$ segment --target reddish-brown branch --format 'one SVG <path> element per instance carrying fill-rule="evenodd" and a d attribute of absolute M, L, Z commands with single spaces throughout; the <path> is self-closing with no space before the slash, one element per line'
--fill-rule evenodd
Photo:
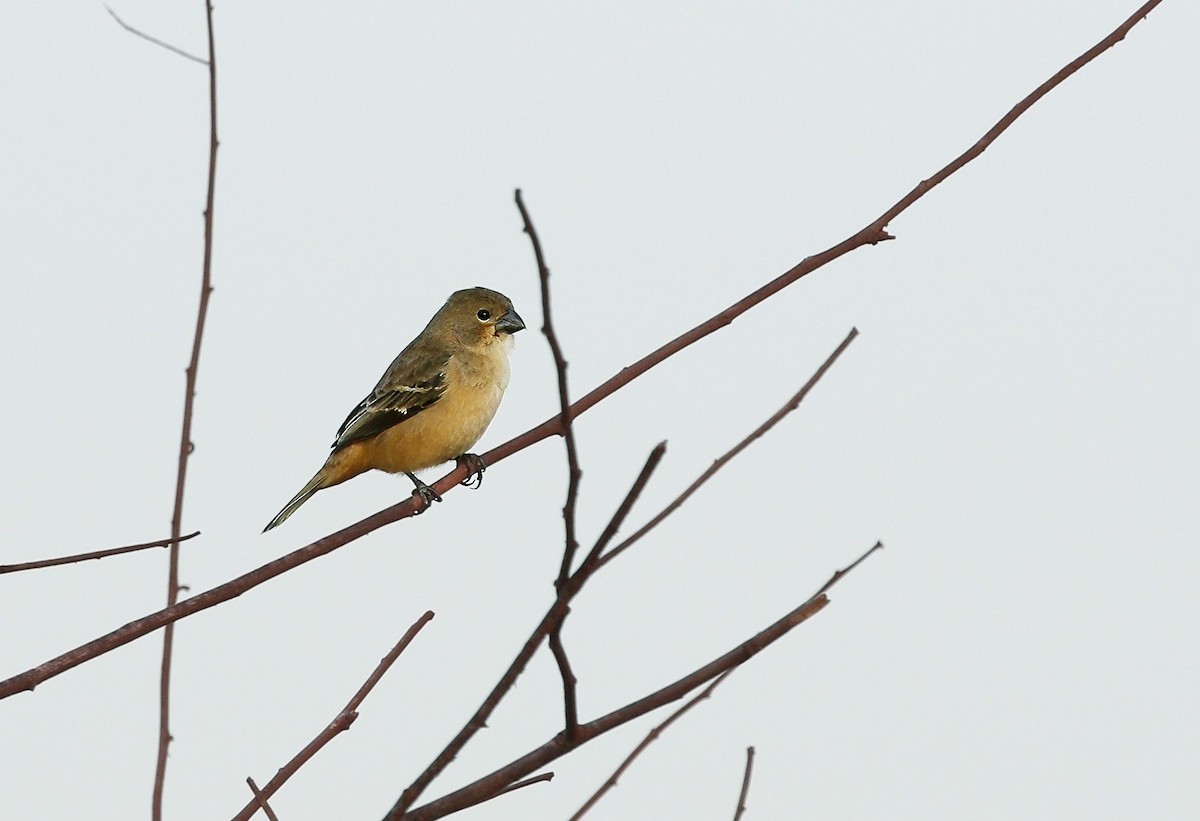
<path fill-rule="evenodd" d="M 553 639 L 570 609 L 570 602 L 603 562 L 597 560 L 598 550 L 594 547 L 574 574 L 559 588 L 556 599 L 508 669 L 477 711 L 446 747 L 404 792 L 393 808 L 391 818 L 401 818 L 402 814 L 459 753 L 473 735 L 486 724 L 488 718 L 523 670 L 543 639 L 551 636 L 550 645 L 563 677 L 565 698 L 570 700 L 568 709 L 574 708 L 574 678 L 560 640 Z M 614 533 L 661 458 L 666 446 L 660 444 L 651 454 L 633 486 L 602 536 Z M 810 379 L 802 393 L 812 386 L 829 367 L 857 332 L 853 332 Z M 743 445 L 737 447 L 719 461 L 723 464 L 745 449 Z M 760 426 L 750 437 L 760 436 L 768 428 Z M 771 418 L 776 421 L 790 408 L 786 407 Z M 568 721 L 567 738 L 574 741 L 576 733 L 570 732 Z M 669 512 L 656 516 L 655 524 L 662 521 Z M 793 396 L 792 406 L 798 400 Z"/>
<path fill-rule="evenodd" d="M 0 565 L 0 574 L 39 569 L 84 561 L 103 558 L 153 548 L 170 546 L 196 537 L 201 533 L 197 531 L 175 539 L 167 539 L 107 549 L 61 557 L 7 565 Z"/>
<path fill-rule="evenodd" d="M 543 316 L 543 331 L 551 350 L 555 365 L 560 405 L 560 431 L 564 438 L 568 469 L 568 481 L 567 494 L 563 509 L 565 535 L 563 557 L 555 585 L 560 594 L 567 583 L 578 544 L 576 529 L 576 513 L 579 485 L 582 473 L 578 459 L 567 380 L 567 363 L 553 327 L 549 288 L 549 272 L 538 235 L 523 200 L 521 192 L 519 188 L 515 192 L 515 201 L 522 218 L 524 231 L 530 238 L 538 268 Z M 560 673 L 564 695 L 564 727 L 568 735 L 573 735 L 577 724 L 576 689 L 577 680 L 571 668 L 560 631 L 570 608 L 566 608 L 561 618 L 550 634 L 550 646 Z"/>
<path fill-rule="evenodd" d="M 473 805 L 513 782 L 524 777 L 608 731 L 625 724 L 653 710 L 677 700 L 716 677 L 744 663 L 772 643 L 825 607 L 829 601 L 824 592 L 819 592 L 767 628 L 716 659 L 673 683 L 593 721 L 579 725 L 578 732 L 573 740 L 561 732 L 541 746 L 487 775 L 441 798 L 406 812 L 402 798 L 386 817 L 386 821 L 432 821 Z M 820 590 L 825 591 L 883 545 L 876 543 L 846 569 L 837 572 Z"/>
<path fill-rule="evenodd" d="M 254 796 L 255 801 L 263 811 L 267 817 L 269 821 L 280 821 L 269 804 L 266 797 L 263 795 L 252 777 L 247 777 L 246 781 Z"/>
<path fill-rule="evenodd" d="M 746 752 L 746 760 L 743 778 L 739 796 L 738 802 L 733 821 L 740 821 L 747 808 L 746 801 L 751 778 L 755 753 L 755 747 L 749 746 Z"/>
<path fill-rule="evenodd" d="M 568 463 L 568 489 L 563 511 L 565 531 L 565 546 L 562 564 L 556 585 L 561 588 L 566 582 L 578 543 L 576 535 L 575 516 L 579 483 L 581 475 L 573 429 L 574 414 L 569 398 L 566 373 L 568 365 L 553 327 L 549 290 L 549 270 L 546 264 L 539 238 L 523 200 L 521 192 L 518 188 L 515 192 L 515 200 L 523 221 L 523 230 L 530 238 L 538 268 L 543 316 L 543 332 L 546 337 L 554 359 L 560 404 L 560 416 L 555 420 L 561 434 L 564 438 Z"/>
<path fill-rule="evenodd" d="M 577 572 L 592 572 L 598 558 L 604 549 L 615 536 L 664 455 L 667 443 L 663 440 L 652 450 L 641 472 L 616 511 Z"/>
<path fill-rule="evenodd" d="M 552 772 L 547 772 L 513 783 L 496 794 L 493 798 L 537 783 L 549 782 L 553 779 L 555 774 Z"/>
<path fill-rule="evenodd" d="M 607 553 L 598 558 L 598 566 L 603 566 L 626 550 L 678 509 L 682 504 L 717 472 L 790 413 L 797 408 L 807 395 L 833 365 L 859 333 L 855 327 L 848 334 L 809 379 L 791 399 L 766 421 L 715 461 L 674 500 L 642 527 Z"/>
<path fill-rule="evenodd" d="M 205 0 L 208 52 L 210 130 L 206 199 L 203 216 L 204 234 L 201 287 L 191 356 L 186 370 L 185 395 L 179 450 L 176 485 L 170 536 L 177 542 L 170 547 L 167 593 L 167 608 L 177 605 L 180 590 L 179 577 L 180 550 L 178 542 L 182 528 L 183 503 L 189 457 L 194 448 L 191 433 L 199 359 L 209 300 L 212 292 L 211 275 L 213 229 L 213 214 L 217 152 L 219 144 L 217 130 L 216 64 L 211 0 Z M 170 686 L 174 631 L 173 624 L 167 624 L 164 630 L 160 680 L 160 708 L 159 737 L 152 800 L 152 821 L 161 821 L 168 749 L 172 738 L 169 728 Z"/>
<path fill-rule="evenodd" d="M 433 611 L 427 611 L 411 625 L 400 640 L 379 663 L 375 669 L 346 705 L 324 729 L 285 765 L 275 775 L 261 790 L 255 790 L 255 797 L 234 817 L 234 821 L 245 821 L 252 817 L 262 803 L 277 792 L 281 786 L 323 747 L 339 733 L 348 729 L 358 716 L 357 709 L 419 632 L 434 616 Z"/>
<path fill-rule="evenodd" d="M 646 736 L 622 762 L 612 774 L 580 808 L 577 812 L 570 817 L 569 821 L 577 821 L 585 815 L 606 793 L 617 785 L 619 779 L 641 753 L 652 743 L 658 739 L 667 728 L 701 701 L 708 699 L 716 688 L 733 670 L 729 670 L 717 677 L 700 693 L 671 714 L 667 719 L 652 729 Z"/>
<path fill-rule="evenodd" d="M 39 665 L 0 682 L 0 699 L 33 688 L 38 684 L 84 662 L 108 652 L 164 626 L 235 597 L 291 569 L 326 554 L 385 525 L 414 515 L 417 507 L 409 498 L 239 577 L 171 607 L 157 611 Z M 805 260 L 717 315 L 627 367 L 570 406 L 574 418 L 670 356 L 725 325 L 765 299 L 827 263 L 863 245 L 872 244 L 888 238 L 878 220 L 842 242 Z M 1153 0 L 1144 5 L 1111 34 L 1030 95 L 996 124 L 977 144 L 984 143 L 978 150 L 958 158 L 929 179 L 940 182 L 975 157 L 1035 101 L 1079 68 L 1124 38 L 1132 27 L 1162 0 Z M 556 415 L 483 455 L 490 466 L 560 431 L 560 415 Z M 923 196 L 932 186 L 925 181 L 883 215 L 884 225 Z M 432 485 L 443 496 L 469 475 L 467 465 L 459 465 Z"/>

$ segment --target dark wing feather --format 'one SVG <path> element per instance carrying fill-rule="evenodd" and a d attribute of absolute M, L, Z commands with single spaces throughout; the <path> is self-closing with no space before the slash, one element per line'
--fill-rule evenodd
<path fill-rule="evenodd" d="M 386 379 L 353 410 L 339 429 L 333 446 L 335 450 L 355 442 L 370 438 L 411 418 L 416 414 L 437 402 L 445 392 L 446 384 L 444 371 L 439 371 L 430 378 L 408 384 L 384 384 Z"/>

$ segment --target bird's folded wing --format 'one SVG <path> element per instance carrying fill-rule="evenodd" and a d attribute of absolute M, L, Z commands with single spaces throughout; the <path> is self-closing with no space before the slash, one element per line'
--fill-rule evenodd
<path fill-rule="evenodd" d="M 372 437 L 411 418 L 416 414 L 437 402 L 446 391 L 445 371 L 439 370 L 428 378 L 407 384 L 399 384 L 386 379 L 353 410 L 339 429 L 333 446 L 335 450 L 352 443 Z"/>

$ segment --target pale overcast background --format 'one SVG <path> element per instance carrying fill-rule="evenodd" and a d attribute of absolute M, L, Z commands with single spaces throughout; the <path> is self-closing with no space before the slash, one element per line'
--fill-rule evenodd
<path fill-rule="evenodd" d="M 887 546 L 833 591 L 831 606 L 738 671 L 642 756 L 591 819 L 732 819 L 747 745 L 758 748 L 746 819 L 1200 818 L 1200 405 L 1197 232 L 1200 222 L 1200 5 L 1168 0 L 1127 38 L 1042 101 L 983 155 L 889 226 L 897 241 L 861 249 L 803 280 L 590 411 L 577 424 L 583 470 L 580 535 L 590 544 L 656 442 L 669 439 L 668 455 L 629 523 L 636 527 L 789 397 L 854 325 L 863 334 L 801 407 L 582 594 L 564 632 L 588 720 L 706 663 L 785 613 L 879 538 Z M 407 496 L 408 480 L 374 473 L 319 495 L 276 532 L 259 531 L 320 464 L 338 424 L 452 290 L 480 284 L 509 293 L 531 328 L 517 339 L 510 390 L 481 451 L 552 415 L 557 404 L 531 252 L 511 196 L 523 187 L 553 269 L 556 317 L 576 396 L 796 263 L 855 232 L 969 145 L 1024 95 L 1123 21 L 1137 1 L 502 4 L 219 2 L 216 7 L 220 132 L 213 295 L 201 363 L 186 511 L 182 583 L 204 591 Z M 199 286 L 208 112 L 206 69 L 123 32 L 97 2 L 0 5 L 0 343 L 2 350 L 0 562 L 16 562 L 167 536 L 184 379 Z M 483 698 L 549 603 L 560 556 L 565 464 L 557 438 L 495 466 L 480 492 L 457 489 L 428 516 L 400 522 L 179 625 L 166 808 L 171 820 L 228 818 L 287 760 L 333 717 L 404 630 L 427 608 L 438 614 L 365 703 L 360 717 L 272 800 L 282 820 L 378 819 Z M 157 730 L 159 633 L 0 702 L 0 819 L 148 819 Z M 162 550 L 0 578 L 0 676 L 10 676 L 163 606 L 167 555 Z M 429 800 L 542 743 L 561 727 L 560 681 L 544 649 L 494 719 L 424 797 Z M 461 814 L 468 819 L 564 819 L 602 782 L 666 709 L 550 765 L 557 778 Z M 128 23 L 197 53 L 205 50 L 203 4 L 117 0 Z"/>

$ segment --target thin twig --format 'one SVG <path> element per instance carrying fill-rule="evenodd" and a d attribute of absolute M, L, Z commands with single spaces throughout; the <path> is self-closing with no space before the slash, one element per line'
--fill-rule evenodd
<path fill-rule="evenodd" d="M 278 817 L 269 804 L 265 795 L 263 795 L 252 777 L 247 777 L 246 781 L 254 796 L 256 802 L 266 815 L 269 821 L 279 821 Z"/>
<path fill-rule="evenodd" d="M 495 794 L 493 798 L 537 783 L 550 782 L 555 776 L 554 772 L 546 772 L 514 783 Z"/>
<path fill-rule="evenodd" d="M 416 515 L 420 506 L 411 497 L 216 587 L 188 599 L 175 606 L 156 611 L 0 682 L 0 699 L 35 688 L 38 684 L 172 623 L 236 597 L 288 571 L 327 554 L 386 525 Z M 571 405 L 572 417 L 578 416 L 679 351 L 728 324 L 759 303 L 808 274 L 851 251 L 887 238 L 874 222 L 835 246 L 808 258 L 718 314 L 628 366 Z M 482 455 L 490 466 L 560 431 L 560 413 Z M 1098 44 L 1068 66 L 1072 73 L 1124 38 L 1161 0 L 1150 0 Z M 984 149 L 1028 108 L 1026 101 L 1034 102 L 1069 75 L 1060 72 L 1005 116 L 982 140 Z M 451 491 L 468 476 L 468 466 L 462 463 L 431 485 L 441 495 Z M 928 185 L 918 187 L 884 215 L 892 219 L 929 191 Z M 947 167 L 935 175 L 939 182 L 945 180 Z M 955 159 L 955 172 L 964 164 Z"/>
<path fill-rule="evenodd" d="M 379 663 L 371 674 L 346 705 L 324 729 L 286 764 L 275 775 L 260 791 L 263 801 L 275 794 L 281 786 L 326 744 L 341 732 L 347 730 L 358 716 L 357 709 L 419 632 L 434 616 L 433 611 L 427 611 L 411 625 L 400 640 Z M 252 817 L 257 808 L 258 800 L 252 800 L 234 817 L 234 821 L 245 821 Z"/>
<path fill-rule="evenodd" d="M 766 421 L 719 458 L 678 496 L 646 524 L 607 553 L 599 557 L 598 566 L 603 566 L 634 544 L 676 510 L 697 490 L 725 465 L 773 427 L 786 416 L 797 408 L 811 390 L 837 360 L 859 333 L 855 327 L 848 334 L 796 394 L 782 407 Z"/>
<path fill-rule="evenodd" d="M 716 678 L 700 693 L 671 714 L 667 719 L 652 729 L 646 736 L 622 762 L 612 774 L 580 808 L 575 814 L 570 817 L 569 821 L 577 821 L 585 815 L 606 793 L 617 785 L 619 779 L 639 755 L 652 743 L 657 740 L 668 727 L 702 700 L 708 699 L 717 686 L 731 674 L 731 669 Z"/>
<path fill-rule="evenodd" d="M 556 599 L 502 677 L 469 721 L 434 760 L 403 793 L 388 816 L 391 821 L 398 821 L 430 782 L 448 766 L 477 731 L 485 726 L 490 715 L 524 669 L 543 639 L 554 636 L 568 613 L 571 600 L 603 562 L 594 560 L 593 555 L 597 553 L 594 548 L 579 568 L 558 591 Z M 646 464 L 618 513 L 630 506 L 657 464 L 656 447 Z M 561 644 L 550 642 L 563 678 L 565 695 L 574 699 L 574 683 L 569 664 L 565 664 L 565 652 L 560 654 Z M 828 368 L 848 343 L 844 342 L 809 381 L 806 387 L 811 387 Z M 721 458 L 726 462 L 744 450 L 743 444 Z M 761 435 L 767 429 L 760 426 L 755 435 Z M 574 740 L 576 734 L 567 731 L 568 740 Z M 782 411 L 776 413 L 773 419 L 781 417 Z M 849 340 L 857 331 L 852 331 Z"/>
<path fill-rule="evenodd" d="M 749 746 L 746 751 L 746 761 L 742 783 L 737 806 L 733 821 L 740 821 L 747 808 L 746 801 L 751 778 L 755 753 L 755 747 Z"/>
<path fill-rule="evenodd" d="M 397 806 L 386 816 L 387 821 L 432 821 L 481 802 L 506 785 L 539 769 L 604 733 L 623 725 L 653 710 L 679 699 L 723 673 L 744 663 L 795 627 L 822 610 L 830 602 L 824 592 L 816 594 L 765 629 L 721 656 L 671 684 L 593 721 L 581 724 L 574 741 L 561 732 L 539 747 L 473 782 L 423 806 L 410 810 Z M 848 568 L 836 575 L 821 589 L 825 590 L 882 546 L 877 543 Z"/>
<path fill-rule="evenodd" d="M 107 549 L 61 557 L 7 565 L 0 565 L 0 574 L 57 566 L 89 560 L 99 559 L 152 548 L 163 547 L 182 542 L 198 536 L 201 532 L 197 531 L 177 539 L 167 539 Z"/>
<path fill-rule="evenodd" d="M 665 453 L 667 443 L 663 440 L 652 450 L 641 472 L 593 547 L 582 564 L 580 570 L 593 566 L 604 549 L 615 536 Z"/>
<path fill-rule="evenodd" d="M 581 475 L 573 429 L 573 415 L 569 396 L 566 371 L 568 365 L 553 327 L 550 303 L 549 286 L 550 273 L 545 261 L 539 238 L 523 200 L 521 190 L 516 189 L 515 200 L 523 221 L 523 230 L 530 238 L 538 268 L 543 316 L 543 332 L 547 339 L 555 364 L 561 412 L 559 418 L 560 433 L 564 438 L 569 469 L 568 490 L 563 512 L 565 531 L 565 546 L 562 564 L 556 584 L 560 588 L 565 584 L 569 575 L 574 554 L 578 547 L 575 524 L 575 515 L 579 483 Z"/>
<path fill-rule="evenodd" d="M 105 9 L 120 26 L 132 34 L 170 51 L 180 56 L 204 65 L 209 65 L 209 61 L 203 59 L 175 46 L 147 34 L 129 25 L 121 18 L 116 13 L 110 6 L 104 5 Z"/>
<path fill-rule="evenodd" d="M 977 157 L 1035 103 L 1072 74 L 1123 39 L 1162 0 L 1149 0 L 1112 32 L 1033 91 L 1004 116 L 968 150 L 917 186 L 876 220 L 840 243 L 809 257 L 716 315 L 677 337 L 618 373 L 572 404 L 572 415 L 577 417 L 616 391 L 685 348 L 734 321 L 749 310 L 805 276 L 848 253 L 861 247 L 893 239 L 884 229 L 898 216 L 937 185 Z M 558 417 L 554 417 L 484 454 L 487 463 L 492 464 L 530 445 L 559 432 Z"/>
<path fill-rule="evenodd" d="M 563 556 L 555 587 L 560 595 L 567 583 L 578 546 L 576 531 L 576 514 L 579 484 L 582 476 L 574 434 L 567 381 L 567 363 L 553 327 L 549 288 L 550 273 L 546 263 L 539 238 L 523 200 L 521 190 L 516 189 L 515 200 L 523 221 L 523 230 L 530 238 L 538 268 L 543 316 L 543 331 L 552 353 L 555 365 L 561 413 L 561 432 L 564 438 L 568 469 L 568 487 L 563 512 L 565 534 Z M 571 669 L 561 634 L 566 617 L 570 611 L 567 606 L 561 619 L 550 634 L 550 646 L 559 669 L 563 687 L 564 725 L 567 735 L 574 735 L 578 723 L 576 695 L 577 680 Z"/>
<path fill-rule="evenodd" d="M 208 49 L 209 93 L 209 156 L 205 207 L 203 215 L 204 237 L 201 285 L 192 350 L 186 371 L 185 392 L 171 530 L 171 538 L 177 542 L 170 547 L 167 593 L 167 608 L 177 605 L 180 590 L 179 577 L 180 549 L 178 543 L 182 527 L 184 493 L 189 457 L 194 449 L 191 434 L 199 359 L 209 300 L 212 292 L 211 273 L 213 238 L 213 214 L 217 152 L 219 144 L 217 133 L 217 95 L 212 0 L 205 0 Z M 172 738 L 169 728 L 170 687 L 174 631 L 174 624 L 168 624 L 164 630 L 160 682 L 160 708 L 159 737 L 152 800 L 152 821 L 162 821 L 163 797 L 168 750 Z"/>

